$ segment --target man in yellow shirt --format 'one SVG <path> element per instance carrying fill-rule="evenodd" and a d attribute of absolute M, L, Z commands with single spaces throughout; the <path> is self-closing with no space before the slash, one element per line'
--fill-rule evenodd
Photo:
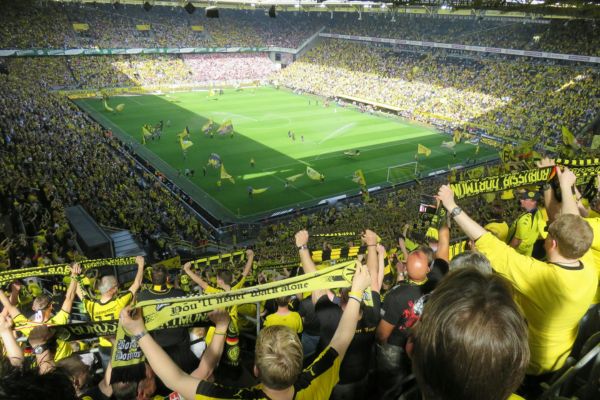
<path fill-rule="evenodd" d="M 136 256 L 137 272 L 133 282 L 127 291 L 119 293 L 118 279 L 112 275 L 108 275 L 101 278 L 98 288 L 101 294 L 100 299 L 93 299 L 83 292 L 80 284 L 77 285 L 77 293 L 92 321 L 107 321 L 118 320 L 120 312 L 126 305 L 130 303 L 142 284 L 144 267 L 144 256 Z M 100 347 L 100 352 L 104 368 L 109 365 L 112 348 L 112 342 L 108 339 L 114 339 L 114 337 L 101 337 L 99 341 Z M 79 274 L 81 270 L 78 264 L 75 264 L 73 268 L 75 274 Z"/>
<path fill-rule="evenodd" d="M 28 338 L 34 327 L 24 327 L 37 324 L 42 325 L 64 325 L 68 323 L 75 295 L 77 285 L 72 272 L 72 278 L 66 293 L 63 303 L 59 312 L 52 316 L 52 299 L 47 295 L 43 294 L 39 296 L 33 301 L 32 308 L 35 313 L 32 321 L 28 320 L 8 299 L 2 290 L 0 290 L 0 301 L 13 320 L 16 329 Z M 68 357 L 72 354 L 72 350 L 68 342 L 57 338 L 56 342 L 57 346 L 54 357 L 55 362 Z"/>
<path fill-rule="evenodd" d="M 302 333 L 303 329 L 302 318 L 298 312 L 290 311 L 288 305 L 291 298 L 290 296 L 286 296 L 275 299 L 278 306 L 278 308 L 276 312 L 267 316 L 265 320 L 265 327 L 278 325 L 285 326 L 291 329 L 299 335 Z"/>
<path fill-rule="evenodd" d="M 509 245 L 517 250 L 521 254 L 528 256 L 532 256 L 537 240 L 543 237 L 546 221 L 542 212 L 537 203 L 538 193 L 531 191 L 526 191 L 520 194 L 520 205 L 525 211 L 513 224 L 509 232 Z M 539 258 L 537 254 L 533 257 Z"/>
<path fill-rule="evenodd" d="M 593 233 L 589 224 L 578 215 L 578 210 L 573 197 L 565 196 L 561 207 L 562 215 L 551 224 L 544 245 L 547 256 L 547 263 L 520 254 L 487 232 L 456 205 L 453 193 L 449 186 L 442 186 L 438 193 L 438 197 L 458 225 L 472 240 L 476 240 L 477 249 L 489 258 L 495 271 L 508 279 L 516 290 L 515 299 L 523 311 L 528 322 L 529 342 L 531 353 L 531 360 L 527 371 L 528 375 L 540 375 L 555 371 L 562 367 L 571 350 L 577 335 L 579 322 L 591 304 L 596 292 L 598 277 L 593 258 L 588 251 L 592 243 Z M 566 167 L 564 172 L 557 171 L 562 193 L 570 193 L 576 178 Z"/>

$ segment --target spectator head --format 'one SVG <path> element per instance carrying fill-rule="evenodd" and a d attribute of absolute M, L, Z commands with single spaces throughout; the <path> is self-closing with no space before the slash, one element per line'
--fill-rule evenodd
<path fill-rule="evenodd" d="M 519 193 L 519 198 L 521 207 L 527 211 L 531 211 L 537 208 L 537 202 L 538 196 L 539 196 L 537 192 L 530 190 L 526 190 L 526 191 Z"/>
<path fill-rule="evenodd" d="M 276 299 L 276 303 L 278 306 L 279 307 L 288 307 L 289 301 L 290 303 L 291 296 L 284 296 Z"/>
<path fill-rule="evenodd" d="M 167 282 L 167 278 L 168 276 L 166 268 L 162 265 L 159 264 L 152 267 L 151 278 L 153 286 L 154 285 L 163 285 Z"/>
<path fill-rule="evenodd" d="M 487 399 L 492 400 L 506 400 L 522 382 L 529 359 L 528 335 L 525 321 L 513 299 L 511 286 L 505 279 L 497 275 L 482 273 L 474 268 L 464 268 L 452 272 L 439 284 L 426 303 L 419 323 L 415 326 L 412 347 L 412 359 L 413 369 L 424 399 L 463 400 Z"/>
<path fill-rule="evenodd" d="M 41 294 L 35 298 L 32 304 L 32 309 L 36 314 L 35 318 L 36 322 L 43 322 L 47 321 L 50 317 L 52 312 L 52 299 L 49 295 Z"/>
<path fill-rule="evenodd" d="M 302 346 L 297 334 L 289 328 L 284 326 L 270 326 L 262 329 L 258 335 L 255 350 L 255 365 L 254 370 L 255 374 L 266 387 L 276 390 L 280 390 L 288 388 L 294 384 L 302 370 L 303 358 Z"/>
<path fill-rule="evenodd" d="M 38 369 L 24 368 L 16 368 L 9 366 L 1 367 L 0 382 L 0 391 L 2 400 L 35 400 L 39 399 L 52 400 L 75 400 L 78 398 L 68 376 L 63 372 L 59 370 L 53 370 L 44 374 L 39 374 Z"/>
<path fill-rule="evenodd" d="M 220 287 L 226 286 L 230 286 L 232 282 L 233 278 L 232 272 L 228 270 L 224 269 L 222 269 L 217 272 L 217 285 Z"/>
<path fill-rule="evenodd" d="M 78 396 L 91 380 L 90 369 L 81 359 L 78 355 L 72 355 L 72 356 L 62 359 L 56 363 L 57 368 L 61 370 L 70 377 L 74 388 Z"/>
<path fill-rule="evenodd" d="M 433 260 L 433 251 L 429 247 L 425 246 L 421 246 L 409 254 L 407 259 L 406 266 L 409 279 L 416 282 L 421 282 L 425 280 L 430 270 L 430 266 Z"/>
<path fill-rule="evenodd" d="M 562 256 L 569 259 L 577 259 L 583 256 L 590 248 L 593 240 L 593 232 L 590 226 L 584 219 L 579 216 L 570 214 L 563 214 L 550 224 L 547 237 L 545 241 L 545 247 L 546 253 L 550 256 L 553 252 L 557 252 Z"/>
<path fill-rule="evenodd" d="M 118 290 L 118 281 L 114 275 L 107 275 L 102 277 L 98 286 L 98 289 L 102 295 L 108 295 L 113 296 Z"/>
<path fill-rule="evenodd" d="M 486 256 L 478 252 L 469 251 L 465 251 L 452 258 L 449 264 L 449 268 L 451 271 L 464 268 L 468 268 L 472 267 L 484 274 L 492 274 L 492 268 L 490 263 Z"/>

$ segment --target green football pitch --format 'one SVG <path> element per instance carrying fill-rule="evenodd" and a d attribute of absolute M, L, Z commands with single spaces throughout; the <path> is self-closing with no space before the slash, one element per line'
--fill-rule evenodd
<path fill-rule="evenodd" d="M 160 95 L 121 96 L 109 99 L 109 106 L 126 105 L 121 113 L 107 112 L 99 99 L 76 100 L 78 105 L 104 126 L 132 145 L 137 153 L 173 181 L 214 216 L 225 221 L 252 221 L 280 211 L 310 206 L 335 196 L 357 194 L 360 188 L 352 179 L 354 171 L 362 168 L 369 188 L 389 185 L 388 167 L 414 162 L 418 143 L 432 150 L 430 157 L 418 155 L 418 167 L 421 177 L 473 158 L 490 159 L 498 155 L 494 149 L 482 146 L 476 157 L 474 145 L 461 143 L 452 150 L 440 146 L 451 138 L 433 129 L 396 118 L 361 113 L 353 107 L 325 106 L 319 98 L 268 87 L 255 89 L 225 90 L 223 95 L 209 96 L 206 91 L 184 92 Z M 235 135 L 206 135 L 200 130 L 210 118 L 217 124 L 231 119 Z M 145 124 L 156 125 L 161 119 L 165 123 L 161 140 L 147 140 L 146 146 L 141 144 L 141 127 Z M 212 152 L 218 154 L 227 172 L 236 181 L 222 180 L 219 187 L 220 170 L 206 165 Z M 413 179 L 414 164 L 405 168 L 391 169 L 395 184 Z M 187 126 L 190 131 L 189 140 L 193 143 L 184 158 L 177 136 Z M 307 165 L 325 176 L 324 182 L 310 179 L 306 174 Z M 249 197 L 248 187 L 267 190 Z M 286 186 L 286 177 L 305 174 Z M 352 157 L 343 153 L 350 150 L 360 150 L 360 155 Z M 179 171 L 194 170 L 194 176 L 180 176 Z M 295 139 L 288 136 L 291 130 Z"/>

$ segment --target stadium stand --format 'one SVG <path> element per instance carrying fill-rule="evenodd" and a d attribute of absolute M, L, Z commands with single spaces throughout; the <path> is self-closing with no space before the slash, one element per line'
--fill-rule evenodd
<path fill-rule="evenodd" d="M 0 49 L 237 48 L 248 50 L 191 54 L 123 54 L 2 57 L 0 79 L 0 325 L 3 353 L 0 360 L 0 397 L 10 399 L 302 398 L 321 399 L 520 399 L 599 398 L 599 281 L 598 120 L 600 113 L 600 69 L 591 63 L 398 46 L 319 38 L 283 63 L 275 54 L 298 49 L 317 32 L 428 41 L 596 56 L 600 55 L 600 32 L 595 20 L 517 22 L 513 20 L 370 14 L 285 12 L 269 19 L 263 10 L 221 10 L 219 19 L 202 18 L 179 7 L 152 7 L 150 12 L 137 5 L 0 0 Z M 286 87 L 297 93 L 310 93 L 327 108 L 330 102 L 355 105 L 362 112 L 380 111 L 434 127 L 460 142 L 474 139 L 498 148 L 501 158 L 490 163 L 446 170 L 336 202 L 229 226 L 208 223 L 191 197 L 70 100 L 67 94 L 84 94 L 100 98 L 117 88 L 146 91 L 227 87 L 239 89 L 242 82 Z M 146 256 L 89 261 L 64 210 L 80 206 L 106 232 L 128 230 Z M 513 248 L 526 199 L 537 199 L 544 221 L 535 242 L 543 257 L 521 255 Z M 491 193 L 481 188 L 485 180 L 508 172 L 521 182 Z M 424 219 L 423 194 L 437 196 L 436 217 Z M 474 193 L 463 197 L 448 184 L 470 183 Z M 454 265 L 451 259 L 463 253 L 477 255 Z M 548 182 L 527 178 L 547 172 Z M 75 30 L 73 24 L 87 24 L 87 30 Z M 74 354 L 63 358 L 66 344 Z"/>

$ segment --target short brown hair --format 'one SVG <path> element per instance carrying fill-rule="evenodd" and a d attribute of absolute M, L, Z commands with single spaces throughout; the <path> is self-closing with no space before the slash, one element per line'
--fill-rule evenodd
<path fill-rule="evenodd" d="M 450 272 L 431 295 L 425 306 L 420 320 L 414 329 L 414 348 L 412 356 L 413 369 L 424 399 L 451 400 L 505 400 L 522 382 L 530 356 L 526 323 L 512 297 L 511 285 L 499 275 L 484 274 L 474 268 L 465 268 Z"/>
<path fill-rule="evenodd" d="M 152 267 L 151 278 L 153 286 L 154 285 L 162 285 L 166 283 L 167 279 L 167 273 L 166 268 L 162 265 L 159 264 Z"/>
<path fill-rule="evenodd" d="M 286 389 L 294 384 L 302 370 L 303 356 L 302 346 L 297 334 L 290 327 L 276 325 L 263 328 L 258 335 L 255 350 L 255 365 L 258 371 L 258 377 L 265 386 L 272 389 L 279 390 Z"/>
<path fill-rule="evenodd" d="M 559 253 L 564 257 L 572 259 L 577 259 L 583 256 L 590 248 L 593 240 L 593 232 L 588 222 L 579 216 L 571 214 L 563 214 L 556 219 L 548 228 L 548 233 L 557 243 Z"/>
<path fill-rule="evenodd" d="M 226 269 L 219 269 L 217 273 L 217 277 L 221 279 L 226 285 L 231 285 L 233 279 L 233 275 L 231 271 Z"/>

